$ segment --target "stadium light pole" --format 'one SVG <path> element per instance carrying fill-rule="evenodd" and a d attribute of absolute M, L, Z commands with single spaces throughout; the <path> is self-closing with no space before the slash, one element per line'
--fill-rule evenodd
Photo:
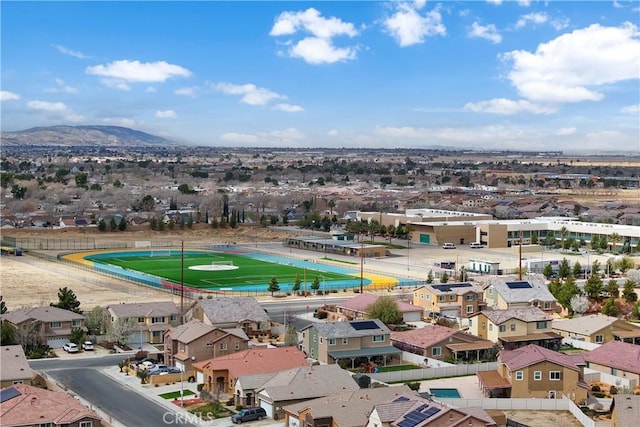
<path fill-rule="evenodd" d="M 181 276 L 180 298 L 180 323 L 183 324 L 184 310 L 184 240 L 181 240 L 181 273 L 180 278 Z"/>

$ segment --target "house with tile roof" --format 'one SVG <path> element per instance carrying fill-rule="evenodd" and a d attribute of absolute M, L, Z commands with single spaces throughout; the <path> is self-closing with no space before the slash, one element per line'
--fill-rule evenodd
<path fill-rule="evenodd" d="M 367 424 L 368 417 L 375 405 L 390 401 L 402 395 L 419 396 L 406 385 L 395 387 L 383 387 L 358 389 L 284 406 L 284 426 L 304 424 L 309 425 L 330 425 L 334 427 L 361 427 Z"/>
<path fill-rule="evenodd" d="M 362 293 L 346 301 L 336 304 L 337 312 L 343 315 L 350 320 L 362 320 L 367 318 L 367 307 L 375 303 L 381 296 L 369 293 Z M 422 320 L 422 308 L 402 301 L 395 301 L 400 312 L 402 313 L 404 322 L 416 322 Z"/>
<path fill-rule="evenodd" d="M 193 320 L 170 329 L 164 334 L 164 361 L 170 366 L 180 367 L 184 372 L 191 371 L 193 362 L 206 360 L 248 349 L 249 339 L 243 330 L 238 328 L 224 329 L 205 324 L 198 320 Z"/>
<path fill-rule="evenodd" d="M 558 351 L 562 342 L 562 336 L 552 330 L 552 318 L 538 307 L 529 306 L 520 308 L 489 310 L 484 310 L 469 319 L 469 333 L 490 340 L 506 350 L 511 350 L 532 344 Z"/>
<path fill-rule="evenodd" d="M 135 332 L 131 336 L 128 341 L 129 344 L 140 347 L 145 343 L 156 344 L 164 344 L 164 334 L 172 327 L 179 325 L 181 322 L 179 309 L 173 301 L 160 301 L 158 302 L 126 303 L 118 304 L 112 304 L 105 307 L 111 317 L 111 321 L 115 323 L 119 319 L 133 319 L 136 324 Z"/>
<path fill-rule="evenodd" d="M 307 356 L 322 363 L 343 363 L 352 368 L 365 364 L 373 364 L 384 365 L 402 362 L 402 351 L 392 345 L 390 341 L 391 330 L 378 319 L 369 320 L 357 320 L 346 322 L 339 322 L 313 323 L 302 329 L 302 341 L 301 348 Z"/>
<path fill-rule="evenodd" d="M 350 372 L 344 370 L 334 363 L 329 365 L 315 365 L 290 369 L 279 372 L 269 379 L 260 387 L 256 391 L 257 405 L 265 409 L 268 416 L 276 420 L 284 418 L 284 412 L 283 407 L 300 402 L 318 398 L 356 390 L 360 388 L 358 384 L 353 378 Z"/>
<path fill-rule="evenodd" d="M 22 346 L 18 345 L 7 345 L 5 346 L 0 346 L 0 388 L 8 387 L 14 384 L 23 384 L 30 385 L 33 377 L 33 373 L 30 367 L 24 352 Z"/>
<path fill-rule="evenodd" d="M 492 419 L 486 411 L 479 407 L 457 408 L 417 396 L 413 394 L 405 394 L 383 403 L 376 404 L 368 417 L 365 427 L 487 427 L 498 427 L 496 421 Z"/>
<path fill-rule="evenodd" d="M 425 317 L 433 317 L 432 313 L 438 313 L 442 316 L 458 318 L 459 317 L 467 318 L 477 313 L 484 308 L 486 305 L 483 299 L 483 289 L 480 285 L 468 282 L 462 283 L 428 284 L 416 288 L 413 292 L 412 304 L 418 306 L 422 307 L 426 314 Z"/>
<path fill-rule="evenodd" d="M 585 364 L 583 355 L 568 355 L 531 344 L 514 350 L 504 350 L 499 353 L 497 370 L 491 371 L 477 372 L 477 376 L 482 390 L 485 396 L 490 397 L 519 398 L 561 398 L 565 396 L 576 402 L 582 402 L 586 400 L 588 387 L 583 377 L 583 369 Z"/>
<path fill-rule="evenodd" d="M 308 366 L 307 358 L 303 352 L 293 347 L 281 347 L 273 348 L 262 347 L 253 348 L 201 361 L 197 361 L 192 364 L 196 374 L 196 382 L 203 385 L 203 390 L 214 393 L 218 392 L 233 393 L 237 379 L 242 376 L 249 375 L 267 374 L 298 367 Z"/>
<path fill-rule="evenodd" d="M 596 344 L 603 344 L 610 341 L 617 340 L 634 344 L 640 345 L 640 326 L 624 320 L 615 317 L 598 314 L 592 314 L 583 316 L 577 316 L 570 319 L 560 319 L 552 321 L 552 330 L 564 337 Z"/>
<path fill-rule="evenodd" d="M 201 321 L 206 324 L 220 328 L 241 328 L 250 338 L 262 336 L 270 336 L 271 330 L 271 320 L 268 315 L 255 298 L 251 297 L 224 297 L 198 300 L 185 312 L 185 321 L 196 319 Z"/>
<path fill-rule="evenodd" d="M 43 426 L 58 427 L 102 427 L 102 421 L 98 415 L 69 394 L 61 392 L 55 392 L 24 384 L 16 384 L 0 390 L 0 425 L 4 426 L 21 427 Z"/>
<path fill-rule="evenodd" d="M 51 348 L 62 348 L 65 343 L 69 342 L 72 328 L 84 328 L 84 316 L 75 312 L 51 306 L 44 306 L 40 307 L 32 307 L 15 310 L 5 313 L 0 317 L 1 321 L 5 321 L 10 323 L 17 328 L 18 332 L 24 336 L 31 336 L 33 341 L 42 346 L 48 346 Z"/>
<path fill-rule="evenodd" d="M 550 315 L 561 311 L 561 307 L 555 298 L 548 289 L 543 277 L 529 276 L 526 280 L 515 277 L 504 277 L 500 276 L 489 278 L 484 291 L 484 298 L 488 308 L 497 309 L 524 308 L 530 306 L 538 307 Z"/>
<path fill-rule="evenodd" d="M 640 387 L 640 346 L 620 341 L 609 341 L 597 348 L 588 352 L 584 355 L 585 365 L 588 370 L 594 371 L 606 374 L 612 377 L 610 380 L 607 376 L 601 376 L 600 380 L 603 382 L 615 382 L 616 377 L 623 378 L 635 383 L 635 387 Z"/>
<path fill-rule="evenodd" d="M 391 342 L 393 346 L 401 350 L 428 358 L 439 360 L 471 361 L 488 360 L 495 356 L 495 343 L 489 340 L 447 327 L 438 325 L 432 325 L 412 330 L 391 333 Z"/>

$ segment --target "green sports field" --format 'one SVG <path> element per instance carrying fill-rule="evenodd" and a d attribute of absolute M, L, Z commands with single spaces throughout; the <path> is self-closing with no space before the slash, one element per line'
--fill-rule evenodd
<path fill-rule="evenodd" d="M 115 254 L 111 256 L 102 253 L 99 257 L 89 257 L 93 262 L 118 266 L 123 268 L 140 272 L 165 279 L 178 284 L 183 280 L 185 285 L 194 288 L 215 290 L 225 288 L 235 288 L 265 290 L 272 277 L 276 277 L 282 291 L 290 289 L 298 274 L 303 286 L 306 278 L 307 290 L 317 276 L 326 289 L 336 289 L 347 284 L 352 285 L 359 280 L 353 276 L 326 271 L 319 271 L 297 266 L 263 261 L 244 256 L 226 253 L 210 252 L 187 252 L 182 256 L 174 251 L 155 251 L 151 255 Z M 192 269 L 188 267 L 205 268 L 214 268 L 215 270 L 202 270 Z M 223 268 L 232 268 L 227 271 Z M 184 260 L 184 268 L 181 267 Z"/>

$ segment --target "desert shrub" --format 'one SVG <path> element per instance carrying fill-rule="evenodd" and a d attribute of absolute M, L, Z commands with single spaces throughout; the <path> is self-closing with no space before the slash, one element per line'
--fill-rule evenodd
<path fill-rule="evenodd" d="M 616 386 L 611 386 L 609 392 L 610 395 L 614 395 L 618 393 L 618 390 Z"/>
<path fill-rule="evenodd" d="M 407 383 L 407 385 L 410 389 L 414 391 L 418 391 L 420 387 L 420 383 L 418 382 L 409 382 L 411 383 Z"/>
<path fill-rule="evenodd" d="M 599 385 L 594 385 L 593 387 L 592 385 L 591 391 L 596 392 L 602 391 L 601 390 L 601 389 Z"/>

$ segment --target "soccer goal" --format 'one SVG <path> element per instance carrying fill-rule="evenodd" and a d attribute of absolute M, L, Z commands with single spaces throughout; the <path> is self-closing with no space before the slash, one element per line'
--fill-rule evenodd
<path fill-rule="evenodd" d="M 172 255 L 171 250 L 151 250 L 150 253 L 149 257 L 169 257 Z"/>

